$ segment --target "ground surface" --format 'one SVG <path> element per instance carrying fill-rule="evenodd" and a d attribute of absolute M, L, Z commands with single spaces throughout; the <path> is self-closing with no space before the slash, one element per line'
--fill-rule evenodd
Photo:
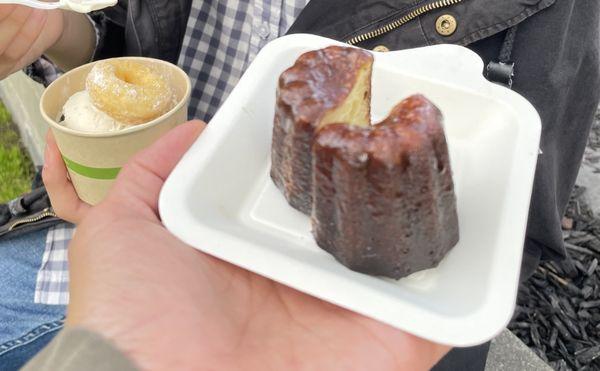
<path fill-rule="evenodd" d="M 492 341 L 486 364 L 486 371 L 552 371 L 551 367 L 537 356 L 519 339 L 510 331 L 506 330 Z"/>
<path fill-rule="evenodd" d="M 2 103 L 0 101 L 0 203 L 5 202 L 30 189 L 31 177 L 33 176 L 33 166 L 21 143 L 17 132 L 10 119 L 10 115 Z"/>

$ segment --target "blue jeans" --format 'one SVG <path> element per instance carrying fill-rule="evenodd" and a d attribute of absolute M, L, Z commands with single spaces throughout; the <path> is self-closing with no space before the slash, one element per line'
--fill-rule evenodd
<path fill-rule="evenodd" d="M 45 246 L 47 229 L 45 229 L 7 240 L 0 241 L 0 371 L 17 370 L 22 366 L 47 344 L 63 326 L 66 306 L 35 304 L 34 299 L 37 272 L 40 267 Z"/>

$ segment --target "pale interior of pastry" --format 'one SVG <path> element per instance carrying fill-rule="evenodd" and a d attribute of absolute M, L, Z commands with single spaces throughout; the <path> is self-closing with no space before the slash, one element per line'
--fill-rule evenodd
<path fill-rule="evenodd" d="M 363 126 L 370 126 L 370 108 L 371 86 L 371 76 L 372 62 L 363 64 L 357 74 L 357 81 L 354 85 L 351 91 L 342 104 L 339 105 L 325 114 L 319 123 L 319 128 L 334 123 L 342 123 L 350 125 Z"/>

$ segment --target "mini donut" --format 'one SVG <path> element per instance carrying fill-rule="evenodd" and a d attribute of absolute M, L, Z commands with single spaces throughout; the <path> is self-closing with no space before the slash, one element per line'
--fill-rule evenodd
<path fill-rule="evenodd" d="M 86 88 L 94 106 L 119 122 L 131 125 L 146 123 L 164 114 L 173 107 L 174 97 L 167 78 L 144 63 L 128 60 L 107 60 L 96 63 L 88 75 L 86 81 Z"/>

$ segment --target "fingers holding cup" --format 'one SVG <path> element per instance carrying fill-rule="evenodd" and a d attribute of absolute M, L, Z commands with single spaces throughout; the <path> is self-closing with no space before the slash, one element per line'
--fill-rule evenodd
<path fill-rule="evenodd" d="M 58 148 L 54 136 L 50 130 L 47 135 L 47 141 L 45 153 L 45 159 L 42 176 L 54 210 L 59 217 L 65 220 L 76 224 L 83 219 L 83 218 L 91 206 L 80 200 L 71 181 L 69 179 L 67 170 Z"/>

